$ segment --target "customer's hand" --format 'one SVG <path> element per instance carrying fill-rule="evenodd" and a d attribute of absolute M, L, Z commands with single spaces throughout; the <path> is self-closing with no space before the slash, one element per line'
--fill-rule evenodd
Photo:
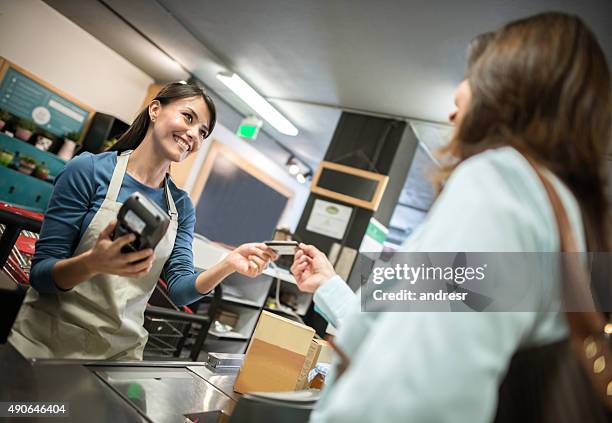
<path fill-rule="evenodd" d="M 291 272 L 294 276 L 296 280 L 298 288 L 302 291 L 312 293 L 316 291 L 321 285 L 336 275 L 334 268 L 325 255 L 314 246 L 300 243 L 299 248 L 296 252 L 293 265 L 291 267 Z"/>
<path fill-rule="evenodd" d="M 232 270 L 246 276 L 253 277 L 257 276 L 263 272 L 267 267 L 270 261 L 275 261 L 278 257 L 275 251 L 263 243 L 248 243 L 240 246 L 233 250 L 224 260 Z"/>
<path fill-rule="evenodd" d="M 93 274 L 110 274 L 127 277 L 135 278 L 139 278 L 147 274 L 151 269 L 154 258 L 153 249 L 148 249 L 127 253 L 122 253 L 120 248 L 135 240 L 135 235 L 131 234 L 125 235 L 114 240 L 110 239 L 118 221 L 114 220 L 102 231 L 101 231 L 95 244 L 87 253 L 87 258 L 86 262 L 89 269 Z"/>

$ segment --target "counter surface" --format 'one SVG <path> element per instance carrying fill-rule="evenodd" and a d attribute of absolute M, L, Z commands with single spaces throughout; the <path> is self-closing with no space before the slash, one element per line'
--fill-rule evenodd
<path fill-rule="evenodd" d="M 10 344 L 0 345 L 0 402 L 69 402 L 70 418 L 61 421 L 89 422 L 189 422 L 185 414 L 222 410 L 230 415 L 239 396 L 232 391 L 237 371 L 214 372 L 202 364 L 191 362 L 91 362 L 75 360 L 26 360 Z"/>

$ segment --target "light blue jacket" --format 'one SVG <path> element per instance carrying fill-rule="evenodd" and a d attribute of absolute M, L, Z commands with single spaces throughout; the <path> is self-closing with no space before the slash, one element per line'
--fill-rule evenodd
<path fill-rule="evenodd" d="M 498 388 L 513 354 L 519 347 L 541 345 L 566 337 L 567 329 L 563 315 L 557 312 L 458 313 L 428 312 L 361 313 L 359 299 L 339 277 L 334 277 L 315 292 L 314 301 L 328 321 L 339 329 L 336 342 L 351 358 L 351 365 L 340 380 L 335 381 L 333 372 L 329 375 L 326 388 L 311 417 L 311 422 L 430 422 L 475 423 L 492 421 L 496 408 Z M 403 251 L 439 252 L 553 252 L 559 250 L 559 239 L 554 215 L 543 186 L 530 166 L 515 149 L 504 147 L 482 153 L 466 161 L 456 169 L 424 222 L 404 246 Z M 579 206 L 571 193 L 554 175 L 547 173 L 564 203 L 580 250 L 584 252 L 585 242 Z M 550 281 L 558 287 L 559 281 Z"/>

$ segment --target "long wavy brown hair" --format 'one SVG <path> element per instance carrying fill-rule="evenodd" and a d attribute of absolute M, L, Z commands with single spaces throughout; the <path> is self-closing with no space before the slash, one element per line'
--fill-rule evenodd
<path fill-rule="evenodd" d="M 609 69 L 604 55 L 593 33 L 578 17 L 560 13 L 545 13 L 510 23 L 499 30 L 467 74 L 472 94 L 471 103 L 451 142 L 442 152 L 455 159 L 441 170 L 440 179 L 445 180 L 461 162 L 488 149 L 509 145 L 533 159 L 557 175 L 570 189 L 580 204 L 589 251 L 609 251 L 608 205 L 605 192 L 606 176 L 606 157 L 612 133 L 612 95 Z"/>

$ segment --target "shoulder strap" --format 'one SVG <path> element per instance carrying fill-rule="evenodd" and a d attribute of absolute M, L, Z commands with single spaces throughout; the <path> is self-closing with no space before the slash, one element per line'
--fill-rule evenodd
<path fill-rule="evenodd" d="M 130 153 L 131 155 L 132 150 L 128 150 L 119 154 L 116 159 L 116 164 L 114 169 L 106 196 L 106 199 L 112 201 L 116 201 L 121 188 L 126 171 Z"/>
<path fill-rule="evenodd" d="M 171 192 L 168 182 L 170 178 L 169 174 L 167 174 L 164 179 L 164 193 L 166 200 L 169 214 L 172 220 L 178 220 L 178 212 L 173 198 Z"/>
<path fill-rule="evenodd" d="M 603 313 L 596 311 L 590 287 L 590 279 L 577 253 L 577 246 L 565 208 L 551 182 L 545 176 L 537 164 L 530 158 L 525 156 L 542 183 L 546 192 L 554 213 L 559 234 L 563 268 L 562 271 L 565 314 L 568 322 L 571 342 L 577 357 L 589 377 L 596 393 L 608 409 L 612 411 L 612 350 L 610 343 L 605 334 L 606 321 Z"/>

